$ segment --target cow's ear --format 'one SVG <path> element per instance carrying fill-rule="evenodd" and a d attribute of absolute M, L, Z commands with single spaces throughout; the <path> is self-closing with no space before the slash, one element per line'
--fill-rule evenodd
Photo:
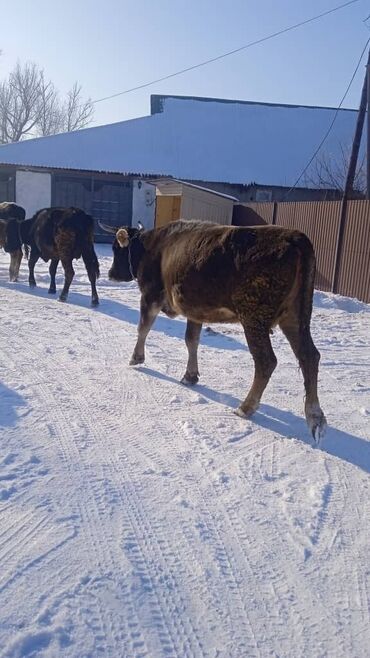
<path fill-rule="evenodd" d="M 117 231 L 116 236 L 117 242 L 119 243 L 120 247 L 127 247 L 129 243 L 129 236 L 127 230 L 123 228 L 121 228 Z"/>

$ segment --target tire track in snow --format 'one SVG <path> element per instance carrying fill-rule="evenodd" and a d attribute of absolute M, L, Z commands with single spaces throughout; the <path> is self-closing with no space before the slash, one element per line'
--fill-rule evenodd
<path fill-rule="evenodd" d="M 78 442 L 79 430 L 75 428 L 71 430 L 65 419 L 64 414 L 57 408 L 53 409 L 52 418 L 58 418 L 56 425 L 56 436 L 60 435 L 57 429 L 62 430 L 59 440 L 63 452 L 67 470 L 71 470 L 71 464 L 81 463 L 80 470 L 85 491 L 81 498 L 85 500 L 86 504 L 78 503 L 79 514 L 82 521 L 81 530 L 85 537 L 82 545 L 91 549 L 95 557 L 90 562 L 98 567 L 100 577 L 105 579 L 106 584 L 119 579 L 117 573 L 119 566 L 116 557 L 112 552 L 111 547 L 113 539 L 109 534 L 109 530 L 103 522 L 105 507 L 101 502 L 101 488 L 97 482 L 90 466 L 86 467 L 84 463 L 85 455 L 78 450 Z M 99 596 L 93 596 L 92 601 L 95 636 L 99 641 L 95 650 L 104 651 L 110 650 L 114 656 L 126 646 L 127 655 L 136 656 L 137 640 L 130 641 L 131 635 L 128 622 L 124 619 L 124 615 L 120 615 L 120 624 L 116 623 L 116 615 L 112 615 L 110 610 Z M 95 438 L 96 425 L 92 426 L 91 421 L 87 421 L 87 416 L 81 413 L 81 407 L 77 398 L 70 398 L 68 402 L 71 417 L 79 419 L 87 430 L 87 435 Z M 67 379 L 63 386 L 67 388 Z M 129 641 L 127 646 L 127 637 Z"/>
<path fill-rule="evenodd" d="M 237 579 L 234 574 L 232 564 L 234 557 L 229 558 L 229 551 L 226 547 L 216 527 L 211 521 L 213 514 L 208 506 L 204 512 L 208 523 L 212 524 L 211 534 L 214 538 L 214 545 L 213 558 L 216 562 L 222 575 L 228 579 L 228 587 L 232 596 L 233 603 L 231 605 L 230 616 L 233 620 L 233 640 L 235 644 L 235 634 L 239 635 L 235 656 L 241 655 L 258 656 L 259 652 L 254 635 L 253 628 L 248 618 L 248 614 L 243 602 L 242 596 L 238 591 L 239 574 Z M 155 420 L 156 430 L 159 436 L 168 434 L 168 425 L 163 420 L 163 411 L 165 392 L 158 387 L 149 384 L 147 377 L 142 377 L 142 398 L 146 400 L 146 413 L 151 404 L 147 402 L 152 400 L 154 409 L 151 414 Z M 138 452 L 144 452 L 151 462 L 156 464 L 156 472 L 167 474 L 168 466 L 156 454 L 154 449 L 148 447 L 145 441 L 139 445 L 138 441 L 130 441 L 130 452 L 134 446 Z M 173 442 L 177 447 L 184 436 L 178 428 L 172 426 Z M 214 603 L 224 596 L 223 587 L 224 582 L 214 595 Z M 122 389 L 127 383 L 123 375 L 121 375 Z M 202 470 L 202 477 L 206 475 L 206 471 Z M 135 375 L 140 377 L 140 371 Z M 250 644 L 247 639 L 251 638 Z M 161 544 L 165 540 L 161 539 Z"/>
<path fill-rule="evenodd" d="M 174 556 L 173 548 L 169 546 L 160 524 L 152 521 L 145 512 L 142 498 L 138 495 L 135 484 L 138 475 L 125 451 L 121 447 L 119 453 L 120 464 L 111 459 L 111 465 L 118 481 L 122 480 L 122 465 L 124 464 L 123 471 L 128 482 L 124 490 L 124 498 L 120 487 L 122 507 L 130 517 L 130 524 L 126 531 L 131 539 L 124 544 L 128 555 L 134 566 L 150 599 L 150 614 L 160 627 L 159 637 L 162 651 L 167 655 L 201 656 L 205 655 L 196 630 L 189 615 L 175 576 L 169 565 L 171 561 L 177 564 L 178 560 Z M 119 378 L 124 401 L 128 402 L 125 393 L 130 375 L 124 376 L 124 369 L 121 362 Z M 136 414 L 125 413 L 125 424 L 130 426 L 134 416 L 140 424 Z M 134 446 L 139 454 L 140 449 L 137 439 L 130 439 L 130 452 Z M 161 475 L 167 475 L 164 463 L 160 460 Z M 148 391 L 144 386 L 140 397 L 146 400 Z M 138 375 L 133 369 L 127 369 L 126 373 L 130 373 L 134 379 Z M 140 435 L 140 430 L 133 425 L 133 435 Z M 182 615 L 177 614 L 180 605 L 182 609 Z M 165 572 L 165 586 L 157 584 L 163 582 Z M 155 454 L 150 451 L 152 462 Z M 112 348 L 112 341 L 110 337 L 110 348 Z M 161 564 L 160 570 L 156 564 Z M 154 561 L 153 555 L 157 556 Z"/>
<path fill-rule="evenodd" d="M 254 567 L 254 572 L 259 567 L 265 580 L 271 583 L 279 613 L 278 617 L 294 631 L 294 646 L 301 647 L 302 655 L 308 655 L 320 644 L 321 624 L 318 624 L 316 618 L 311 618 L 308 612 L 312 607 L 306 603 L 310 599 L 317 610 L 319 603 L 321 623 L 330 624 L 331 620 L 326 606 L 317 602 L 317 592 L 311 592 L 303 566 L 305 562 L 303 546 L 294 538 L 291 543 L 286 543 L 286 535 L 291 533 L 290 518 L 288 525 L 282 516 L 279 503 L 275 508 L 275 514 L 269 516 L 269 523 L 265 523 L 262 509 L 255 508 L 254 514 L 256 523 L 263 532 L 263 544 L 268 548 L 263 551 L 264 558 L 260 561 L 255 554 L 256 563 Z M 240 473 L 244 478 L 245 484 L 254 483 L 248 495 L 252 500 L 257 494 L 258 481 L 261 483 L 260 495 L 264 504 L 270 507 L 276 497 L 274 491 L 287 486 L 286 480 L 290 479 L 281 469 L 280 464 L 281 442 L 275 440 L 258 450 L 247 459 L 240 462 Z M 285 629 L 282 625 L 280 629 L 282 640 L 287 641 Z M 275 555 L 284 555 L 284 561 L 276 559 Z M 305 600 L 299 594 L 305 590 Z M 289 650 L 289 645 L 285 645 L 285 650 Z"/>
<path fill-rule="evenodd" d="M 146 402 L 146 415 L 148 421 L 148 409 L 150 409 L 150 415 L 155 423 L 156 431 L 159 435 L 164 435 L 168 434 L 168 425 L 161 422 L 161 413 L 159 410 L 163 408 L 165 392 L 158 387 L 151 386 L 147 377 L 143 377 L 141 373 L 123 366 L 119 371 L 121 386 L 123 392 L 127 387 L 127 377 L 124 373 L 131 372 L 133 377 L 142 376 L 141 396 Z M 166 476 L 171 475 L 168 471 L 168 462 L 164 463 L 162 459 L 158 456 L 155 450 L 155 446 L 151 447 L 150 442 L 143 441 L 130 439 L 130 453 L 131 455 L 133 447 L 141 457 L 143 453 L 148 460 L 149 466 L 155 465 L 155 471 L 149 468 L 146 473 L 160 474 Z M 157 523 L 157 529 L 155 535 L 162 548 L 165 543 L 165 538 L 161 529 L 161 525 Z M 174 434 L 174 443 L 178 447 L 179 440 L 183 439 L 183 435 L 178 430 L 171 429 Z M 235 624 L 236 629 L 241 621 L 242 631 L 243 629 L 243 621 L 237 617 Z M 177 571 L 180 558 L 176 558 L 175 562 Z M 218 590 L 217 595 L 218 601 L 222 594 Z M 219 552 L 225 554 L 224 548 L 220 548 Z M 240 646 L 244 646 L 244 638 L 242 638 Z M 110 346 L 112 346 L 112 337 L 110 337 Z M 121 350 L 121 345 L 117 345 L 117 349 Z M 127 456 L 122 457 L 127 461 Z M 235 618 L 235 610 L 232 611 Z M 158 394 L 161 396 L 158 401 Z M 171 453 L 171 448 L 169 445 L 169 450 Z M 136 434 L 140 435 L 139 430 Z M 150 525 L 147 518 L 146 522 Z M 249 655 L 255 655 L 254 652 Z"/>
<path fill-rule="evenodd" d="M 229 530 L 239 539 L 239 548 L 244 552 L 246 570 L 252 577 L 252 587 L 247 587 L 255 593 L 260 588 L 262 592 L 262 605 L 267 604 L 271 598 L 271 584 L 275 597 L 279 600 L 283 594 L 286 600 L 289 593 L 285 583 L 289 580 L 289 567 L 287 572 L 281 569 L 279 564 L 274 564 L 274 567 L 266 571 L 266 566 L 271 560 L 272 556 L 268 557 L 264 564 L 260 564 L 259 547 L 253 544 L 252 538 L 247 535 L 236 510 L 240 507 L 240 500 L 232 499 L 232 493 L 228 493 L 229 503 L 225 509 L 225 522 L 229 525 Z M 301 633 L 305 627 L 306 622 L 304 609 L 300 610 L 293 606 L 291 600 L 286 603 L 290 616 L 295 618 L 292 628 L 296 629 L 295 646 L 299 648 Z M 274 471 L 278 471 L 275 453 L 276 439 L 258 450 L 256 454 L 268 452 L 271 469 L 270 481 L 275 479 Z M 218 499 L 222 501 L 224 492 L 222 482 L 227 481 L 227 477 L 222 471 L 222 478 L 210 480 L 211 489 L 210 500 Z M 286 637 L 286 628 L 282 619 L 283 615 L 279 614 L 276 622 L 280 627 L 281 640 L 292 641 Z M 206 440 L 202 443 L 213 455 L 214 446 L 212 441 Z M 276 610 L 271 609 L 264 615 L 269 619 L 270 627 L 272 618 L 276 616 Z M 248 481 L 254 481 L 254 476 L 249 469 L 245 476 Z M 270 635 L 274 638 L 279 635 L 277 627 L 275 631 L 270 628 Z M 256 581 L 256 575 L 262 571 L 264 576 Z M 203 450 L 203 459 L 206 465 L 209 461 Z M 225 470 L 226 459 L 221 460 L 223 470 Z M 266 542 L 267 545 L 273 545 L 274 540 L 272 536 L 271 540 Z M 196 440 L 201 441 L 202 435 L 198 432 Z M 215 475 L 217 474 L 217 467 L 212 463 Z M 186 431 L 190 437 L 189 427 L 187 424 Z M 286 644 L 286 650 L 289 651 L 289 644 Z M 265 582 L 269 584 L 269 588 L 266 588 Z M 252 491 L 250 496 L 256 495 Z M 249 559 L 252 558 L 252 567 Z M 240 548 L 244 546 L 244 551 Z M 276 596 L 279 591 L 279 597 Z"/>
<path fill-rule="evenodd" d="M 323 487 L 324 493 L 321 503 L 315 511 L 317 519 L 313 527 L 308 526 L 307 534 L 302 536 L 302 531 L 298 525 L 299 541 L 295 537 L 290 545 L 285 544 L 286 559 L 285 563 L 276 565 L 280 576 L 277 582 L 278 600 L 285 601 L 286 609 L 298 611 L 301 619 L 300 626 L 298 620 L 292 624 L 292 628 L 301 627 L 305 645 L 303 649 L 303 656 L 318 649 L 322 632 L 322 623 L 330 630 L 328 644 L 334 654 L 343 656 L 352 655 L 345 632 L 337 630 L 343 628 L 343 619 L 348 603 L 340 598 L 342 594 L 328 605 L 327 592 L 322 582 L 324 577 L 329 581 L 333 578 L 332 572 L 338 572 L 339 591 L 342 592 L 341 571 L 337 566 L 339 556 L 332 549 L 339 526 L 340 534 L 345 530 L 342 525 L 343 519 L 348 517 L 344 513 L 347 502 L 346 489 L 342 487 L 342 473 L 337 480 L 330 470 L 333 461 L 322 452 L 312 454 L 318 459 L 318 464 L 326 470 L 328 484 Z M 288 473 L 282 473 L 275 456 L 269 455 L 261 450 L 247 463 L 241 463 L 241 470 L 244 474 L 246 482 L 258 482 L 258 470 L 262 481 L 267 484 L 271 483 L 270 491 L 266 499 L 267 504 L 271 495 L 279 492 L 279 482 L 285 489 Z M 267 535 L 265 541 L 266 545 L 277 540 L 277 554 L 282 554 L 285 530 L 292 535 L 294 527 L 291 523 L 291 516 L 287 515 L 287 523 L 281 523 L 283 518 L 279 512 L 264 529 Z M 350 560 L 354 558 L 351 552 L 355 538 L 349 538 L 347 543 L 348 562 L 345 557 L 344 573 L 351 573 Z M 314 605 L 318 610 L 321 623 L 315 622 L 307 613 Z M 303 552 L 303 559 L 297 560 L 292 551 L 295 545 Z M 325 487 L 329 486 L 332 493 L 329 499 L 325 499 Z M 306 600 L 303 608 L 299 592 L 304 590 Z M 292 456 L 292 463 L 301 473 L 299 462 L 295 463 Z M 343 645 L 342 654 L 337 654 L 339 645 Z M 269 563 L 265 560 L 262 570 Z M 331 583 L 330 589 L 336 591 Z M 298 480 L 302 486 L 302 477 Z M 267 470 L 269 462 L 271 471 Z M 273 577 L 271 582 L 276 586 Z M 317 478 L 321 483 L 323 478 Z M 266 577 L 271 578 L 269 572 Z M 334 472 L 338 469 L 335 465 Z M 274 492 L 273 487 L 278 487 Z"/>
<path fill-rule="evenodd" d="M 64 454 L 64 459 L 66 464 L 76 463 L 80 455 L 76 447 L 71 451 L 71 446 L 77 446 L 77 438 L 66 423 L 64 418 L 64 414 L 60 411 L 59 406 L 54 403 L 48 390 L 40 385 L 39 392 L 44 398 L 44 406 L 51 410 L 54 421 L 51 425 L 54 425 L 54 433 L 61 445 L 62 450 Z M 102 435 L 108 430 L 109 435 L 109 426 L 99 430 L 98 425 L 94 422 L 92 426 L 91 415 L 88 417 L 83 412 L 83 400 L 72 399 L 72 395 L 68 399 L 69 414 L 73 417 L 78 417 L 83 426 L 89 428 L 88 434 L 97 436 Z M 48 358 L 53 367 L 58 373 L 58 381 L 59 393 L 65 395 L 66 390 L 70 387 L 69 383 L 70 373 L 65 373 L 65 380 L 60 376 L 63 372 L 63 364 L 59 364 L 50 354 Z M 175 603 L 170 616 L 162 610 L 161 614 L 166 620 L 167 627 L 173 623 L 170 619 L 175 611 Z M 122 499 L 122 507 L 124 510 L 127 506 L 127 497 Z M 87 527 L 96 527 L 97 520 L 92 523 L 88 520 Z M 98 496 L 95 494 L 95 502 L 99 508 Z M 172 635 L 175 639 L 178 634 L 178 628 Z M 139 527 L 139 536 L 142 536 L 142 529 Z M 82 518 L 85 511 L 80 509 Z M 168 653 L 168 645 L 163 647 Z M 138 517 L 137 509 L 134 516 Z M 142 644 L 136 641 L 135 645 Z M 106 453 L 103 458 L 106 460 Z M 58 421 L 54 420 L 58 416 Z M 105 511 L 104 504 L 102 510 Z M 172 655 L 176 655 L 175 650 Z M 69 433 L 68 441 L 66 438 Z M 73 389 L 69 391 L 72 394 Z M 121 471 L 119 475 L 121 480 Z M 139 500 L 136 505 L 140 504 Z"/>
<path fill-rule="evenodd" d="M 69 473 L 71 482 L 76 478 L 76 465 L 80 465 L 82 456 L 77 448 L 78 442 L 78 433 L 72 429 L 64 412 L 60 407 L 58 397 L 53 395 L 53 387 L 44 385 L 45 380 L 49 379 L 48 372 L 43 372 L 42 378 L 38 375 L 36 365 L 40 360 L 40 351 L 31 344 L 26 365 L 20 360 L 21 352 L 19 351 L 19 360 L 12 358 L 12 364 L 16 371 L 20 372 L 22 367 L 27 377 L 27 369 L 37 375 L 26 379 L 34 380 L 35 395 L 41 403 L 42 408 L 48 409 L 48 423 L 53 439 L 57 441 L 60 448 L 65 470 Z M 88 479 L 83 478 L 83 469 L 80 468 L 85 487 L 91 493 L 88 497 L 88 505 L 83 505 L 81 501 L 77 502 L 78 514 L 82 522 L 77 530 L 86 536 L 82 546 L 91 548 L 96 557 L 91 562 L 98 565 L 103 575 L 111 575 L 118 566 L 115 560 L 109 552 L 109 537 L 104 536 L 104 531 L 101 527 L 101 516 L 98 512 L 95 497 L 97 492 L 92 491 Z M 90 608 L 90 613 L 95 619 L 95 636 L 102 639 L 96 648 L 102 650 L 109 647 L 113 655 L 119 653 L 125 645 L 121 640 L 125 634 L 122 630 L 126 624 L 124 618 L 120 619 L 119 627 L 112 633 L 112 620 L 104 604 L 96 596 L 91 606 L 97 610 L 94 614 Z M 81 417 L 77 398 L 73 398 L 74 390 L 70 383 L 70 372 L 49 353 L 48 359 L 50 378 L 55 390 L 59 388 L 59 392 L 69 391 L 71 396 L 67 398 L 70 417 Z M 136 656 L 134 643 L 129 642 L 127 646 L 127 655 Z M 127 624 L 127 631 L 126 636 L 130 639 L 130 632 Z M 87 498 L 86 493 L 80 497 L 82 501 Z M 91 433 L 91 424 L 86 425 Z"/>

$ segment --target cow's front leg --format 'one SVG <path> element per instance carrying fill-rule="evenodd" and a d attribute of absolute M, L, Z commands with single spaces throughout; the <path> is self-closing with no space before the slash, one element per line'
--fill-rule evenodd
<path fill-rule="evenodd" d="M 197 354 L 202 324 L 201 324 L 188 320 L 185 335 L 185 341 L 188 351 L 188 361 L 186 371 L 181 381 L 184 385 L 193 385 L 197 383 L 199 379 L 198 362 Z"/>
<path fill-rule="evenodd" d="M 150 302 L 144 297 L 142 295 L 140 305 L 140 318 L 138 328 L 138 337 L 129 365 L 138 365 L 144 363 L 145 359 L 145 344 L 146 338 L 157 316 L 161 309 L 161 304 Z"/>
<path fill-rule="evenodd" d="M 55 294 L 56 292 L 56 281 L 55 283 L 56 273 L 59 261 L 58 259 L 52 259 L 49 268 L 50 280 L 50 284 L 48 292 L 50 294 Z"/>

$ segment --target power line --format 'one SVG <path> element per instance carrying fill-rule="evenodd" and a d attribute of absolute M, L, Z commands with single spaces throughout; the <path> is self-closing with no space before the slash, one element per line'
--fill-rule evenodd
<path fill-rule="evenodd" d="M 360 1 L 361 0 L 351 0 L 347 2 L 320 14 L 290 26 L 286 28 L 254 41 L 250 42 L 243 46 L 197 64 L 191 66 L 149 82 L 133 87 L 117 93 L 91 101 L 94 104 L 101 102 L 145 88 L 185 73 L 207 65 L 262 43 L 293 30 L 310 23 Z"/>
<path fill-rule="evenodd" d="M 313 155 L 292 187 L 288 191 L 284 198 L 285 201 L 289 195 L 295 188 L 310 166 L 322 147 L 329 135 L 333 127 L 340 110 L 347 95 L 350 89 L 361 63 L 363 57 L 370 42 L 370 37 L 366 43 L 362 51 L 359 59 L 345 92 L 334 114 L 332 121 L 319 145 L 315 151 Z"/>

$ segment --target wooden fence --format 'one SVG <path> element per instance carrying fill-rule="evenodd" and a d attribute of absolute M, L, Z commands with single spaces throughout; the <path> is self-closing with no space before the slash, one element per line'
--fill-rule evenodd
<path fill-rule="evenodd" d="M 239 225 L 275 224 L 289 228 L 296 228 L 306 233 L 313 243 L 317 260 L 317 272 L 315 284 L 318 289 L 356 298 L 369 303 L 370 299 L 370 200 L 357 200 L 348 202 L 344 225 L 343 239 L 338 241 L 342 201 L 336 201 L 238 204 L 234 210 L 233 223 Z M 337 268 L 337 277 L 333 276 Z"/>

